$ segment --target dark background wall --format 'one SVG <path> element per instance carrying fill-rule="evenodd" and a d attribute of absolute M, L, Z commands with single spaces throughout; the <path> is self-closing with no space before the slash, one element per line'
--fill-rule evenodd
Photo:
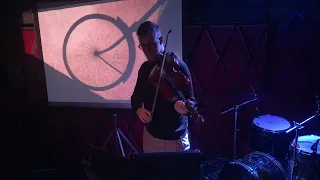
<path fill-rule="evenodd" d="M 184 58 L 192 71 L 197 100 L 203 108 L 205 123 L 191 126 L 196 130 L 193 139 L 194 147 L 200 149 L 206 155 L 212 157 L 232 157 L 233 113 L 219 115 L 222 111 L 253 97 L 250 85 L 254 88 L 259 96 L 257 101 L 240 109 L 238 123 L 240 130 L 238 137 L 238 153 L 240 157 L 249 152 L 249 139 L 251 124 L 254 117 L 264 114 L 273 114 L 284 117 L 290 121 L 294 120 L 299 122 L 313 115 L 316 109 L 315 96 L 320 92 L 318 82 L 319 73 L 318 69 L 319 65 L 320 35 L 319 16 L 316 1 L 280 1 L 250 1 L 190 1 L 183 1 L 184 32 L 183 39 Z M 8 88 L 5 94 L 4 108 L 8 116 L 2 121 L 5 125 L 3 139 L 6 143 L 8 152 L 15 152 L 21 155 L 12 158 L 21 162 L 19 167 L 33 169 L 37 168 L 45 162 L 48 166 L 58 163 L 67 164 L 63 160 L 79 160 L 87 154 L 89 144 L 102 146 L 113 127 L 112 114 L 117 112 L 122 132 L 128 132 L 128 123 L 132 129 L 131 140 L 140 150 L 142 146 L 142 125 L 131 111 L 116 109 L 64 107 L 51 107 L 47 105 L 46 89 L 43 69 L 44 63 L 31 55 L 23 54 L 23 50 L 30 53 L 34 33 L 27 31 L 22 32 L 18 16 L 11 16 L 6 22 L 8 29 L 3 30 L 3 40 L 5 47 L 11 51 L 6 52 L 8 67 Z M 302 134 L 319 134 L 319 119 L 306 124 Z M 115 147 L 111 143 L 108 147 Z M 18 166 L 15 162 L 11 166 Z"/>

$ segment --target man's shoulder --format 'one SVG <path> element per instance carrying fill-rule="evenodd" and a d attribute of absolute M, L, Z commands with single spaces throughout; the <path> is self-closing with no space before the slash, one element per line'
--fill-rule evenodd
<path fill-rule="evenodd" d="M 140 67 L 140 70 L 138 71 L 146 71 L 144 70 L 148 69 L 149 66 L 150 68 L 151 63 L 149 61 L 146 61 L 142 63 Z"/>
<path fill-rule="evenodd" d="M 181 64 L 185 66 L 187 66 L 186 62 L 182 59 L 181 58 L 177 58 L 177 59 L 180 65 Z"/>
<path fill-rule="evenodd" d="M 180 58 L 176 58 L 180 67 L 180 69 L 184 70 L 188 69 L 188 65 L 187 64 L 184 60 Z"/>
<path fill-rule="evenodd" d="M 141 66 L 142 67 L 144 67 L 150 65 L 150 62 L 148 61 L 144 61 Z"/>

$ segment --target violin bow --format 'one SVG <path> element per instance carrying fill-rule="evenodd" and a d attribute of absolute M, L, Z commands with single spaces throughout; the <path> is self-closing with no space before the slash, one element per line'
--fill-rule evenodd
<path fill-rule="evenodd" d="M 166 54 L 167 54 L 166 52 L 168 40 L 169 39 L 169 35 L 172 31 L 171 29 L 167 32 L 166 39 L 166 40 L 164 48 L 164 53 L 161 67 L 160 72 L 160 76 L 157 84 L 156 91 L 154 98 L 152 109 L 151 114 L 152 117 L 153 115 L 153 114 L 157 98 L 160 84 L 161 79 L 163 72 L 165 62 L 166 58 Z"/>

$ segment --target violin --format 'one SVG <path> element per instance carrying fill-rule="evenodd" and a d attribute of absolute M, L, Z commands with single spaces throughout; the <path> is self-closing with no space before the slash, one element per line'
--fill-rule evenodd
<path fill-rule="evenodd" d="M 175 102 L 179 100 L 183 100 L 187 109 L 190 113 L 192 118 L 199 122 L 199 121 L 204 122 L 203 118 L 197 110 L 194 103 L 187 99 L 181 90 L 188 86 L 191 81 L 180 71 L 180 67 L 177 56 L 172 52 L 166 53 L 167 42 L 166 41 L 165 48 L 164 53 L 158 55 L 155 61 L 155 65 L 154 69 L 150 72 L 149 80 L 157 87 L 151 113 L 152 115 L 153 113 L 157 97 L 159 92 L 163 99 L 167 100 L 169 102 Z M 166 40 L 168 41 L 168 36 L 171 31 L 171 29 L 168 33 Z"/>

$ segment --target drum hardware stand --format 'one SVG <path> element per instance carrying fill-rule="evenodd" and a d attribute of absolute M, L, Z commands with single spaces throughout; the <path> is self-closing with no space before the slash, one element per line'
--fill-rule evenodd
<path fill-rule="evenodd" d="M 294 180 L 293 172 L 296 165 L 296 161 L 297 147 L 299 134 L 299 130 L 305 128 L 302 125 L 307 122 L 319 116 L 320 114 L 320 108 L 319 103 L 318 96 L 316 96 L 317 110 L 315 114 L 307 119 L 300 123 L 294 121 L 294 126 L 286 131 L 286 133 L 288 133 L 294 130 L 295 130 L 295 135 L 294 146 L 293 155 L 291 160 L 289 160 L 289 175 L 290 179 L 288 180 Z"/>
<path fill-rule="evenodd" d="M 239 108 L 245 105 L 257 100 L 257 96 L 253 88 L 250 86 L 254 94 L 254 98 L 252 100 L 246 101 L 240 104 L 234 106 L 234 107 L 222 112 L 221 115 L 222 115 L 230 111 L 234 110 L 234 132 L 233 149 L 233 158 L 236 159 L 236 145 L 237 137 L 237 133 L 239 130 L 237 127 L 238 114 Z"/>
<path fill-rule="evenodd" d="M 317 155 L 318 150 L 318 146 L 320 139 L 316 140 L 316 141 L 311 147 L 312 152 L 313 150 L 314 162 L 315 160 L 314 165 L 313 179 L 316 180 L 317 178 L 316 179 L 317 175 L 317 171 L 318 165 L 317 167 L 318 162 Z"/>
<path fill-rule="evenodd" d="M 116 143 L 119 143 L 119 147 L 117 145 L 117 150 L 120 147 L 122 157 L 126 157 L 123 147 L 122 142 L 120 136 L 124 139 L 131 148 L 131 151 L 133 150 L 137 155 L 138 153 L 138 151 L 137 150 L 128 139 L 118 127 L 117 120 L 117 115 L 115 114 L 113 115 L 114 119 L 114 128 L 110 134 L 109 135 L 103 146 L 103 149 L 105 149 L 112 135 L 115 133 L 116 137 Z M 131 152 L 128 155 L 129 157 Z"/>
<path fill-rule="evenodd" d="M 313 175 L 313 179 L 316 180 L 317 178 L 316 179 L 317 173 L 317 168 L 316 170 L 318 161 L 317 158 L 317 149 L 320 139 L 318 139 L 311 147 L 312 153 L 313 159 L 314 157 L 314 161 L 313 163 L 315 164 L 312 164 L 314 169 Z M 303 174 L 303 170 L 298 177 L 297 179 L 300 180 L 300 179 Z M 306 162 L 303 169 L 305 169 L 305 167 L 308 166 L 306 165 L 310 163 Z M 311 158 L 310 160 L 312 160 Z"/>

